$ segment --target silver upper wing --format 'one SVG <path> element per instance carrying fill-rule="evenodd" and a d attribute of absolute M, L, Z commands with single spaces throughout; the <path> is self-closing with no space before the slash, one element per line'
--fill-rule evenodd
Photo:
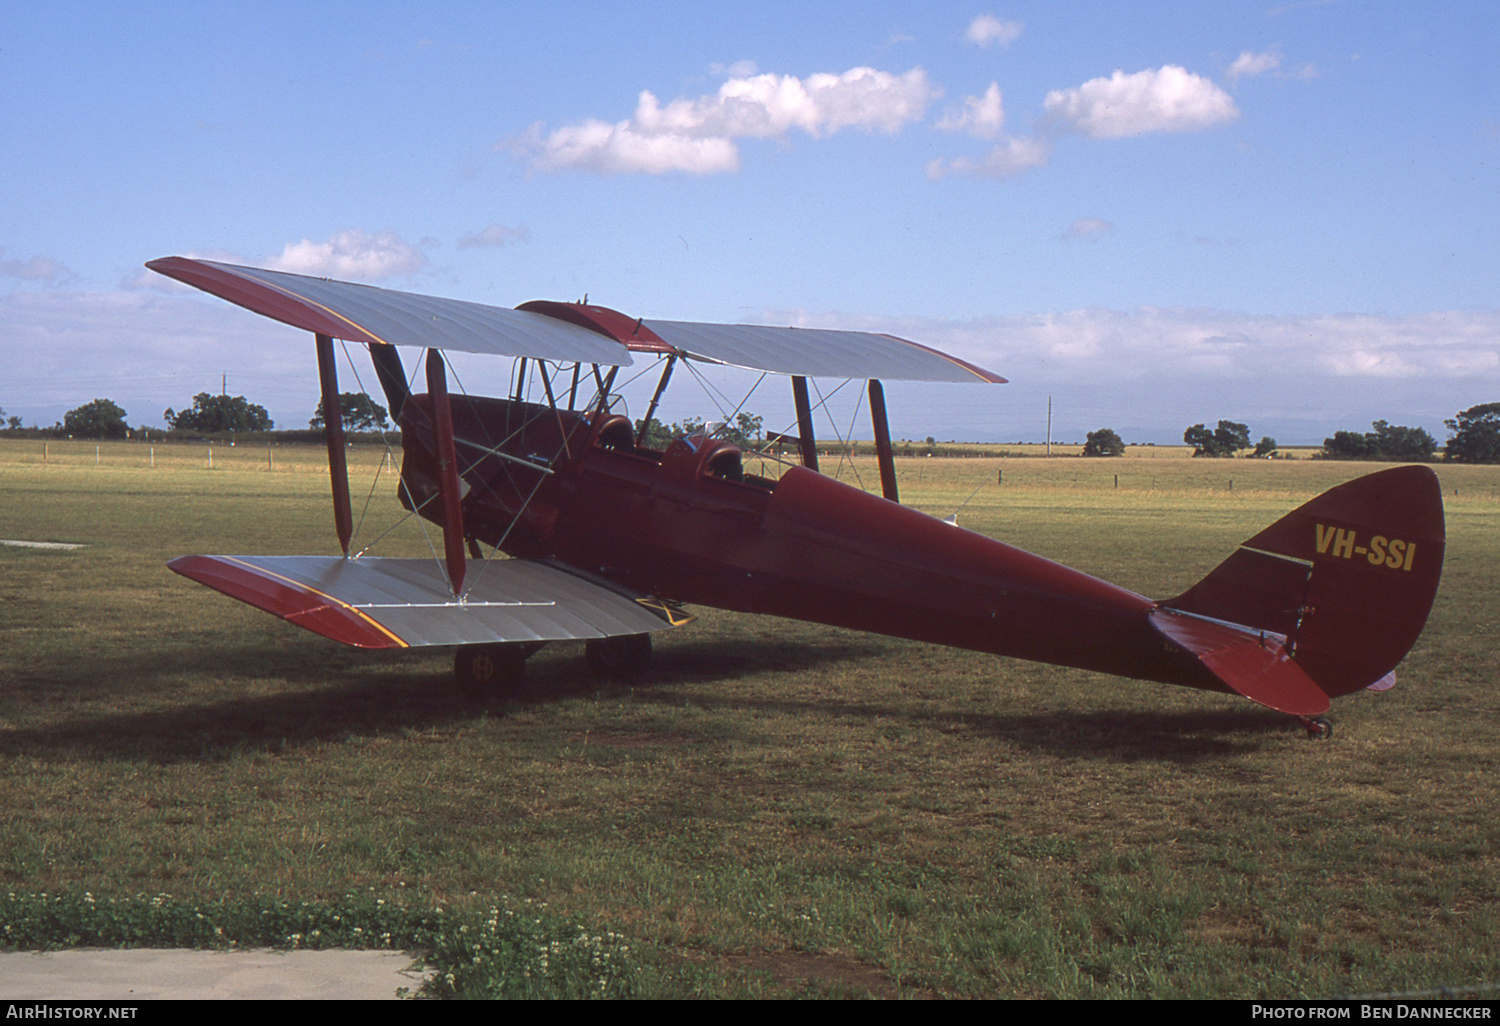
<path fill-rule="evenodd" d="M 830 378 L 1002 383 L 1006 379 L 938 350 L 890 335 L 867 332 L 770 326 L 646 320 L 642 323 L 668 345 L 692 358 L 781 374 Z"/>
<path fill-rule="evenodd" d="M 149 261 L 146 267 L 266 316 L 302 329 L 350 341 L 415 346 L 502 356 L 611 365 L 629 365 L 632 359 L 624 345 L 589 329 L 537 313 L 288 273 L 180 257 Z"/>

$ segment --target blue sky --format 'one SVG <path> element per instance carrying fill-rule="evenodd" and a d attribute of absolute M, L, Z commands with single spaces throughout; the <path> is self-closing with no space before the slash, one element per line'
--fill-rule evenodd
<path fill-rule="evenodd" d="M 0 408 L 43 425 L 102 395 L 145 425 L 221 384 L 266 406 L 281 427 L 302 426 L 316 402 L 311 343 L 301 334 L 143 272 L 143 261 L 172 254 L 207 256 L 509 306 L 534 298 L 589 299 L 644 317 L 839 326 L 889 331 L 954 352 L 1009 377 L 1008 386 L 890 386 L 895 435 L 1008 441 L 1042 439 L 1049 395 L 1058 439 L 1110 425 L 1129 441 L 1177 442 L 1187 424 L 1230 418 L 1293 445 L 1382 418 L 1445 435 L 1442 420 L 1473 404 L 1500 400 L 1500 85 L 1500 14 L 1492 3 L 1385 4 L 1368 2 L 943 4 L 926 3 L 788 4 L 369 3 L 7 4 L 0 26 Z M 774 421 L 790 417 L 784 382 L 763 385 L 750 405 Z M 715 415 L 703 393 L 674 388 L 665 416 Z M 471 391 L 496 387 L 506 368 L 459 366 Z"/>

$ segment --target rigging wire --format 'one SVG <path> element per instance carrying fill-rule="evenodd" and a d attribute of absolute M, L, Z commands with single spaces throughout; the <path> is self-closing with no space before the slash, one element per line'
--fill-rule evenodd
<path fill-rule="evenodd" d="M 386 433 L 382 422 L 379 432 L 385 453 L 375 472 L 370 488 L 351 537 L 351 547 L 354 537 L 358 536 L 368 511 L 387 459 L 391 459 L 393 468 L 395 464 L 391 447 L 386 438 Z M 360 376 L 358 368 L 354 363 L 349 352 L 347 340 L 339 339 L 340 345 L 346 364 L 354 376 L 361 393 L 368 394 Z M 330 411 L 324 410 L 325 430 Z M 339 412 L 342 419 L 342 409 Z"/>
<path fill-rule="evenodd" d="M 499 451 L 501 447 L 522 433 L 546 414 L 540 412 L 523 420 L 522 424 L 497 444 L 487 448 L 467 439 L 454 439 L 471 449 L 480 449 L 480 454 L 459 472 L 460 480 L 479 466 L 486 456 L 492 455 L 501 458 L 503 473 L 519 495 L 520 487 L 511 475 L 510 462 L 541 469 L 524 460 Z M 468 580 L 457 600 L 464 602 L 491 563 L 501 555 L 503 542 L 507 539 L 556 461 L 558 453 L 554 453 L 549 460 L 545 472 L 540 474 L 530 493 L 515 514 L 500 540 L 483 560 L 479 569 Z M 526 360 L 521 357 L 514 366 L 526 378 L 515 381 L 515 392 L 524 396 L 531 376 L 526 375 Z M 480 484 L 503 505 L 504 500 L 487 479 Z M 468 399 L 467 390 L 455 369 L 453 377 L 460 393 Z M 490 441 L 488 425 L 484 425 L 485 441 Z M 523 398 L 520 402 L 525 408 L 533 405 Z M 566 437 L 561 442 L 566 450 Z"/>
<path fill-rule="evenodd" d="M 823 397 L 815 379 L 808 379 L 819 398 L 819 402 L 810 412 L 814 413 L 821 407 L 828 420 L 830 428 L 841 446 L 839 463 L 835 469 L 834 479 L 837 480 L 843 466 L 846 450 L 852 445 L 839 432 L 837 422 L 833 419 L 832 409 L 826 404 L 853 379 L 844 379 L 827 397 Z M 851 458 L 849 462 L 858 483 L 863 491 L 862 480 Z M 857 401 L 855 409 L 856 418 L 863 399 Z M 852 438 L 853 419 L 851 419 L 850 434 Z"/>
<path fill-rule="evenodd" d="M 420 504 L 411 493 L 403 476 L 398 473 L 399 489 L 404 492 L 412 508 L 408 513 L 370 543 L 359 550 L 353 558 L 360 558 L 371 548 L 386 537 L 412 516 L 417 516 L 421 508 L 431 501 L 432 496 Z M 348 352 L 347 341 L 340 340 L 346 362 L 355 376 L 356 382 L 363 393 L 365 391 L 359 372 Z M 441 563 L 434 545 L 420 516 L 418 516 L 418 525 L 429 548 L 435 559 Z M 360 518 L 361 527 L 380 476 L 380 468 L 377 467 L 375 478 Z M 379 433 L 387 455 L 392 461 L 392 466 L 395 466 L 394 455 L 383 427 Z M 407 390 L 409 395 L 416 378 L 416 368 L 407 382 Z M 325 409 L 325 425 L 328 413 Z M 358 533 L 357 526 L 354 534 Z M 420 366 L 420 359 L 416 362 Z"/>

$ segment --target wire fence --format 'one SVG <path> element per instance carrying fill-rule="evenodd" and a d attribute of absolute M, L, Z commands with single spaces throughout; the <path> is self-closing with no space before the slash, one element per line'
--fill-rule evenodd
<path fill-rule="evenodd" d="M 1108 459 L 1068 457 L 903 454 L 898 448 L 894 463 L 902 490 L 952 489 L 965 496 L 978 487 L 981 502 L 986 494 L 1021 496 L 1035 492 L 1076 492 L 1094 496 L 1093 502 L 1134 501 L 1149 495 L 1205 496 L 1231 500 L 1311 497 L 1335 485 L 1390 466 L 1386 464 L 1301 460 L 1195 460 L 1183 456 L 1147 455 Z M 153 440 L 105 441 L 0 437 L 0 468 L 35 466 L 114 469 L 299 473 L 327 474 L 326 449 L 321 443 L 256 440 Z M 1434 464 L 1446 502 L 1459 506 L 1500 502 L 1500 466 Z M 830 444 L 818 447 L 824 473 L 867 491 L 880 491 L 876 457 L 857 442 L 852 453 Z M 355 438 L 346 452 L 351 474 L 384 474 L 399 470 L 400 448 Z M 761 453 L 746 450 L 746 461 L 762 476 L 775 478 L 801 460 L 785 446 L 779 456 L 773 444 Z M 995 446 L 997 451 L 1014 453 L 1014 446 Z"/>

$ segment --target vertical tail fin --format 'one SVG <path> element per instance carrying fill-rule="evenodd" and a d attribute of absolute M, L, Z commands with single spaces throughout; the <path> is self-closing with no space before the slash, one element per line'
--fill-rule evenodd
<path fill-rule="evenodd" d="M 1443 506 L 1436 474 L 1427 466 L 1413 465 L 1377 472 L 1333 488 L 1295 510 L 1249 540 L 1214 571 L 1182 595 L 1160 604 L 1165 608 L 1218 619 L 1286 636 L 1286 651 L 1323 692 L 1334 698 L 1383 681 L 1413 646 L 1426 623 L 1441 576 L 1445 539 Z"/>

